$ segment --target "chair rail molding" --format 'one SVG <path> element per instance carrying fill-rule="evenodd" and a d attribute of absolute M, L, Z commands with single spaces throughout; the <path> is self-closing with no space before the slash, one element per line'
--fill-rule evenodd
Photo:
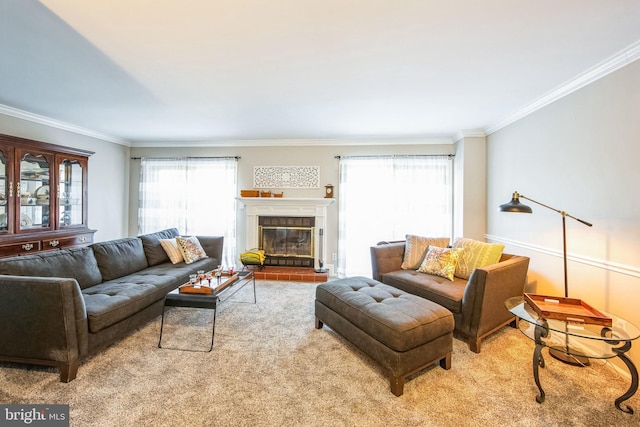
<path fill-rule="evenodd" d="M 623 264 L 613 262 L 606 260 L 567 253 L 567 259 L 571 261 L 614 272 L 638 278 L 640 278 L 640 268 Z M 501 243 L 512 246 L 520 247 L 528 250 L 562 258 L 563 254 L 562 251 L 553 249 L 546 247 L 531 244 L 494 235 L 485 234 L 485 239 L 490 242 Z"/>

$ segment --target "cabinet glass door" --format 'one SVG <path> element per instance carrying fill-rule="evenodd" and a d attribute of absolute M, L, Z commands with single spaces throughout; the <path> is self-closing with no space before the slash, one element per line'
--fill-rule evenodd
<path fill-rule="evenodd" d="M 0 232 L 7 231 L 9 230 L 8 225 L 8 213 L 9 203 L 8 205 L 9 195 L 10 178 L 8 175 L 8 159 L 1 150 L 0 153 Z"/>
<path fill-rule="evenodd" d="M 58 187 L 59 195 L 59 228 L 73 226 L 83 225 L 83 167 L 79 161 L 66 159 L 61 161 L 59 168 L 59 183 Z"/>
<path fill-rule="evenodd" d="M 19 230 L 26 230 L 51 228 L 49 182 L 50 184 L 50 163 L 44 156 L 28 153 L 22 156 L 20 164 L 20 179 L 19 188 L 20 207 Z"/>

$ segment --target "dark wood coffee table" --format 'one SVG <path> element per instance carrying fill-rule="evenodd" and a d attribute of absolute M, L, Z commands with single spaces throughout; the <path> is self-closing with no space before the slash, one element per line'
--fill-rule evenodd
<path fill-rule="evenodd" d="M 255 277 L 252 270 L 247 271 L 237 272 L 238 278 L 232 283 L 218 291 L 214 288 L 213 293 L 209 294 L 202 294 L 180 293 L 178 288 L 172 291 L 166 295 L 163 309 L 158 347 L 162 349 L 162 336 L 165 317 L 165 312 L 167 307 L 184 307 L 210 309 L 213 310 L 213 320 L 211 344 L 210 348 L 205 352 L 209 352 L 213 349 L 215 330 L 216 312 L 219 304 L 226 301 L 242 288 L 249 283 L 253 283 L 253 303 L 256 303 Z M 205 351 L 201 350 L 197 350 L 173 348 L 165 348 L 168 349 L 190 351 Z"/>

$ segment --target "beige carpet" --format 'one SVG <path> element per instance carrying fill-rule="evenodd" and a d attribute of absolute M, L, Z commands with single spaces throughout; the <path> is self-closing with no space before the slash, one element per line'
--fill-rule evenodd
<path fill-rule="evenodd" d="M 214 350 L 210 353 L 197 353 L 157 348 L 160 318 L 81 365 L 77 379 L 67 384 L 60 383 L 56 372 L 48 368 L 0 363 L 0 403 L 69 403 L 72 426 L 429 426 L 640 426 L 640 414 L 625 414 L 614 407 L 613 400 L 627 390 L 630 382 L 599 361 L 586 368 L 569 367 L 547 356 L 547 367 L 541 370 L 541 380 L 548 397 L 542 405 L 535 402 L 537 391 L 531 373 L 532 343 L 517 330 L 507 327 L 484 342 L 481 354 L 473 354 L 463 342 L 455 339 L 451 370 L 447 371 L 435 366 L 420 373 L 406 383 L 403 397 L 396 397 L 390 392 L 387 378 L 377 365 L 327 328 L 314 329 L 314 284 L 258 281 L 258 304 L 251 304 L 250 287 L 241 291 L 218 311 Z M 164 346 L 209 348 L 211 310 L 173 309 L 167 321 Z M 638 394 L 628 402 L 640 412 L 640 398 Z"/>

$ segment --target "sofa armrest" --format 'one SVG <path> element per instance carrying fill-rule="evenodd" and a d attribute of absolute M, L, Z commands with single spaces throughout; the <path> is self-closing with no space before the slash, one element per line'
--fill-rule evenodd
<path fill-rule="evenodd" d="M 218 264 L 220 264 L 223 258 L 223 250 L 224 236 L 196 236 L 201 245 L 209 257 L 214 258 L 218 260 Z"/>
<path fill-rule="evenodd" d="M 463 297 L 462 306 L 463 325 L 466 330 L 462 331 L 470 337 L 481 337 L 504 324 L 514 317 L 504 307 L 504 301 L 511 297 L 523 295 L 530 258 L 505 254 L 500 262 L 474 270 L 469 280 Z"/>
<path fill-rule="evenodd" d="M 0 359 L 13 361 L 33 363 L 61 367 L 61 380 L 65 382 L 71 381 L 75 377 L 80 360 L 88 353 L 88 330 L 86 309 L 79 285 L 75 279 L 0 275 Z"/>
<path fill-rule="evenodd" d="M 381 281 L 381 276 L 386 273 L 400 270 L 403 261 L 405 248 L 405 241 L 398 241 L 396 242 L 382 242 L 374 246 L 370 247 L 372 271 L 372 277 L 374 280 Z"/>

